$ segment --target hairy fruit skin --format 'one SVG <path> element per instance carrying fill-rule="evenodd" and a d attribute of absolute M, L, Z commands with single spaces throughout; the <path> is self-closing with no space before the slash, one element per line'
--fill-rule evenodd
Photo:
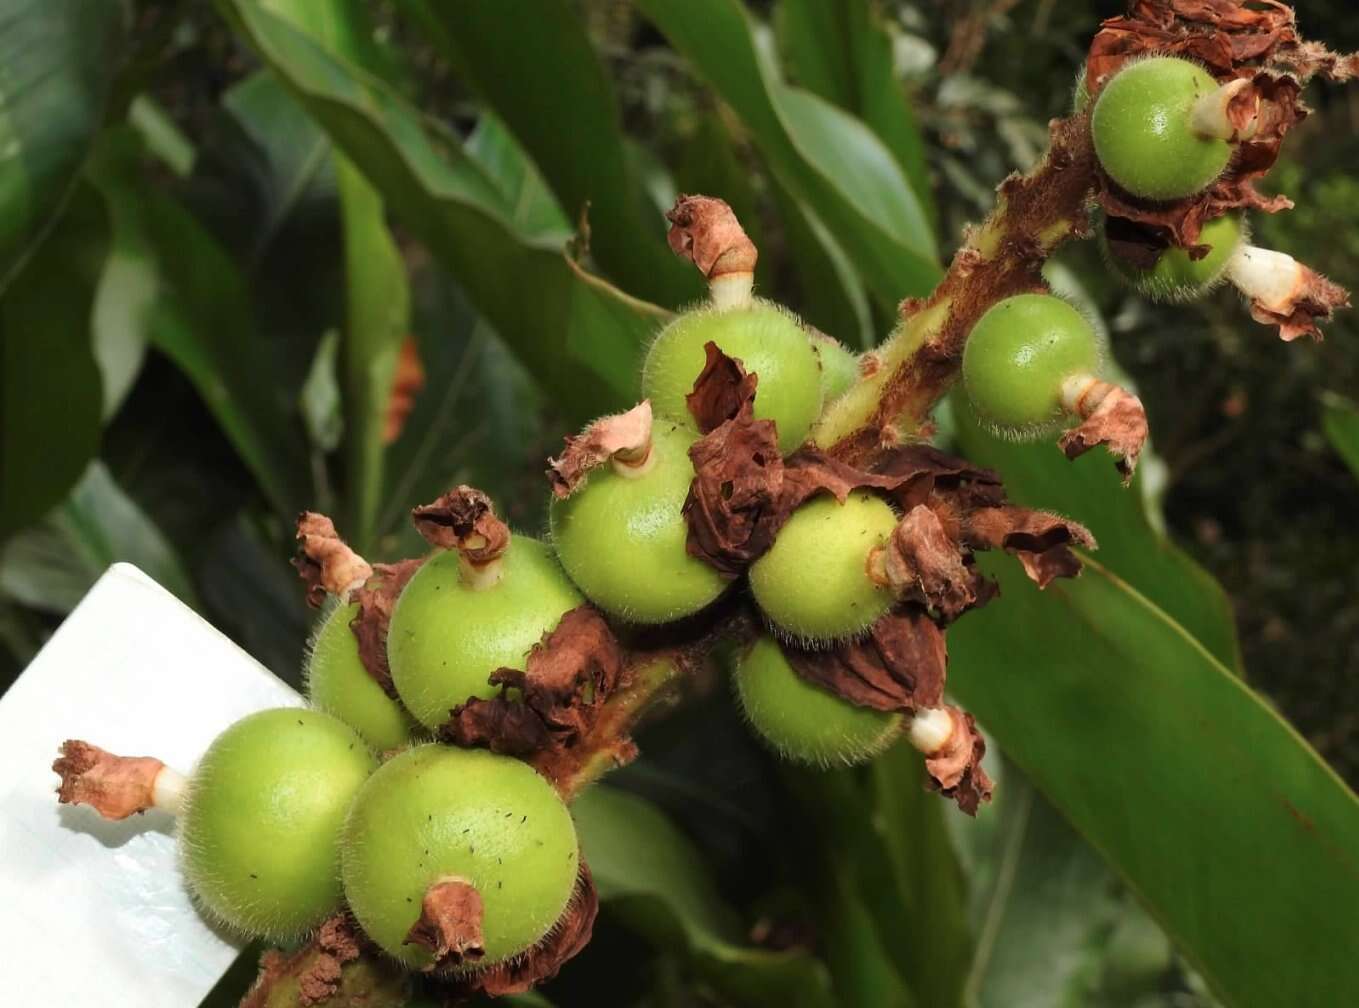
<path fill-rule="evenodd" d="M 388 656 L 394 683 L 406 709 L 431 731 L 447 721 L 451 711 L 472 697 L 491 698 L 500 690 L 487 680 L 499 667 L 523 668 L 528 651 L 558 624 L 564 614 L 585 602 L 542 542 L 515 534 L 498 562 L 503 565 L 498 583 L 480 589 L 467 582 L 457 550 L 441 551 L 430 557 L 405 586 L 392 615 L 388 636 Z"/>
<path fill-rule="evenodd" d="M 713 341 L 727 356 L 740 360 L 746 371 L 759 375 L 754 407 L 755 418 L 773 420 L 778 428 L 780 451 L 788 455 L 803 443 L 822 406 L 821 370 L 806 331 L 789 312 L 768 302 L 756 301 L 748 307 L 723 309 L 701 308 L 682 314 L 663 329 L 651 346 L 643 366 L 642 387 L 657 416 L 697 429 L 685 401 L 706 362 L 705 344 Z"/>
<path fill-rule="evenodd" d="M 365 668 L 359 654 L 358 643 L 349 625 L 358 613 L 358 605 L 352 603 L 336 606 L 320 625 L 310 647 L 306 675 L 309 699 L 314 707 L 338 717 L 356 731 L 373 750 L 380 753 L 400 748 L 410 743 L 419 726 L 401 704 L 387 695 Z"/>
<path fill-rule="evenodd" d="M 670 622 L 697 612 L 719 596 L 727 584 L 713 568 L 687 552 L 687 526 L 681 511 L 694 475 L 688 451 L 696 436 L 677 424 L 661 421 L 653 427 L 651 453 L 646 471 L 634 476 L 623 475 L 610 466 L 598 467 L 568 499 L 553 499 L 549 512 L 552 538 L 563 567 L 592 603 L 612 615 L 631 622 L 653 624 Z"/>
<path fill-rule="evenodd" d="M 1105 244 L 1107 261 L 1118 276 L 1145 297 L 1159 301 L 1182 301 L 1195 299 L 1207 293 L 1223 278 L 1229 262 L 1245 239 L 1245 229 L 1240 214 L 1228 214 L 1211 221 L 1202 228 L 1199 241 L 1212 247 L 1209 253 L 1199 260 L 1191 259 L 1187 250 L 1174 246 L 1162 252 L 1151 270 L 1142 270 L 1108 250 L 1105 232 L 1101 229 L 1101 242 Z"/>
<path fill-rule="evenodd" d="M 239 933 L 279 942 L 295 939 L 338 910 L 343 898 L 337 869 L 340 833 L 350 801 L 378 764 L 356 732 L 327 713 L 287 707 L 254 713 L 230 726 L 210 745 L 189 782 L 179 833 L 182 867 L 192 892 L 208 913 Z"/>
<path fill-rule="evenodd" d="M 751 726 L 775 751 L 794 761 L 822 766 L 851 765 L 869 759 L 887 747 L 901 733 L 902 715 L 858 706 L 800 677 L 789 663 L 777 641 L 762 635 L 736 662 L 734 679 L 740 703 Z"/>
<path fill-rule="evenodd" d="M 812 343 L 820 364 L 823 401 L 828 403 L 842 395 L 860 379 L 858 356 L 833 337 L 815 333 Z"/>
<path fill-rule="evenodd" d="M 432 958 L 424 948 L 404 941 L 420 915 L 423 896 L 431 884 L 454 877 L 477 888 L 484 906 L 482 926 L 485 952 L 481 965 L 491 965 L 525 951 L 544 937 L 560 917 L 573 891 L 579 868 L 578 843 L 572 818 L 553 787 L 526 763 L 485 751 L 429 744 L 412 748 L 386 762 L 356 796 L 343 830 L 341 869 L 346 899 L 365 932 L 393 957 L 412 969 L 428 966 Z"/>
<path fill-rule="evenodd" d="M 1172 200 L 1190 196 L 1211 184 L 1227 167 L 1234 148 L 1226 141 L 1196 134 L 1191 127 L 1191 110 L 1197 100 L 1219 89 L 1217 81 L 1196 63 L 1173 57 L 1156 57 L 1129 63 L 1109 80 L 1097 97 L 1092 117 L 1092 136 L 1097 156 L 1105 172 L 1122 188 L 1134 196 L 1155 200 Z"/>
<path fill-rule="evenodd" d="M 881 498 L 864 490 L 851 493 L 843 504 L 828 495 L 818 496 L 799 507 L 780 530 L 771 548 L 750 567 L 750 586 L 756 602 L 772 626 L 792 641 L 822 642 L 850 638 L 862 632 L 893 606 L 893 593 L 870 578 L 867 567 L 868 553 L 888 540 L 898 520 L 892 508 Z"/>
<path fill-rule="evenodd" d="M 1069 376 L 1095 373 L 1099 366 L 1099 343 L 1091 325 L 1074 307 L 1056 296 L 1044 294 L 1022 294 L 1003 299 L 988 310 L 971 330 L 963 351 L 962 378 L 968 397 L 980 419 L 1014 437 L 1040 431 L 1062 416 L 1061 390 L 1063 381 Z"/>

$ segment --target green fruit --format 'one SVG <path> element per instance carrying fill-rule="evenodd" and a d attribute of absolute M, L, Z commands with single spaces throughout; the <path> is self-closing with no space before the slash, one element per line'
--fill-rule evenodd
<path fill-rule="evenodd" d="M 432 884 L 455 877 L 477 888 L 483 903 L 484 965 L 491 965 L 525 951 L 543 938 L 560 917 L 575 887 L 579 861 L 577 838 L 571 817 L 554 788 L 525 762 L 483 751 L 425 744 L 406 751 L 385 763 L 358 793 L 344 827 L 341 860 L 345 896 L 361 927 L 389 954 L 411 968 L 428 966 L 431 955 L 422 947 L 404 942 L 420 915 L 423 897 Z"/>
<path fill-rule="evenodd" d="M 368 672 L 360 658 L 357 640 L 349 624 L 358 614 L 358 604 L 336 606 L 320 625 L 310 648 L 306 674 L 309 700 L 314 707 L 338 717 L 357 731 L 373 750 L 381 753 L 408 745 L 419 726 L 400 703 L 388 696 Z"/>
<path fill-rule="evenodd" d="M 295 939 L 338 910 L 343 899 L 337 870 L 340 832 L 350 801 L 378 764 L 360 737 L 344 723 L 323 712 L 288 708 L 258 712 L 235 723 L 214 740 L 190 779 L 180 823 L 181 859 L 188 886 L 208 913 L 240 933 L 279 942 Z"/>
<path fill-rule="evenodd" d="M 1191 127 L 1191 111 L 1196 100 L 1219 89 L 1217 81 L 1197 64 L 1175 57 L 1156 57 L 1129 63 L 1109 80 L 1098 95 L 1092 118 L 1092 133 L 1096 154 L 1106 173 L 1122 188 L 1134 196 L 1154 200 L 1171 200 L 1187 197 L 1207 187 L 1225 170 L 1234 148 L 1224 140 L 1198 135 Z"/>
<path fill-rule="evenodd" d="M 821 334 L 813 334 L 812 345 L 817 354 L 821 370 L 821 387 L 824 402 L 828 403 L 841 395 L 857 382 L 860 376 L 858 356 L 834 338 Z"/>
<path fill-rule="evenodd" d="M 706 362 L 705 344 L 712 341 L 728 356 L 740 360 L 747 371 L 759 375 L 753 414 L 758 419 L 770 419 L 777 425 L 781 452 L 788 454 L 801 445 L 822 408 L 820 369 L 806 332 L 791 313 L 769 302 L 755 301 L 750 307 L 729 309 L 701 308 L 681 315 L 663 329 L 650 348 L 644 364 L 642 381 L 644 397 L 650 399 L 655 415 L 697 429 L 685 401 Z"/>
<path fill-rule="evenodd" d="M 860 763 L 883 750 L 900 734 L 902 715 L 858 706 L 800 677 L 791 666 L 777 642 L 762 636 L 738 659 L 734 679 L 743 711 L 756 732 L 778 752 L 789 759 L 823 766 Z"/>
<path fill-rule="evenodd" d="M 552 537 L 563 567 L 588 598 L 601 609 L 626 621 L 648 624 L 666 623 L 697 612 L 716 598 L 727 584 L 711 566 L 686 552 L 687 526 L 681 511 L 694 475 L 688 452 L 695 435 L 672 422 L 657 421 L 653 429 L 650 462 L 640 475 L 626 475 L 607 465 L 594 470 L 569 498 L 553 500 L 549 512 Z"/>
<path fill-rule="evenodd" d="M 772 626 L 792 640 L 815 642 L 852 637 L 862 632 L 893 606 L 893 593 L 870 578 L 867 567 L 869 552 L 887 542 L 897 522 L 897 515 L 883 499 L 867 491 L 855 491 L 842 504 L 829 495 L 818 496 L 800 507 L 780 530 L 771 548 L 751 566 L 749 576 L 752 595 Z"/>
<path fill-rule="evenodd" d="M 1201 229 L 1200 243 L 1211 246 L 1209 253 L 1199 260 L 1193 260 L 1184 248 L 1171 247 L 1164 250 L 1150 269 L 1139 269 L 1109 250 L 1107 236 L 1108 220 L 1101 232 L 1107 260 L 1116 274 L 1140 293 L 1155 301 L 1181 301 L 1194 299 L 1208 292 L 1221 280 L 1232 257 L 1244 239 L 1242 217 L 1238 214 L 1230 214 L 1211 221 Z"/>
<path fill-rule="evenodd" d="M 499 581 L 487 587 L 474 586 L 464 575 L 458 551 L 440 551 L 425 562 L 402 591 L 390 621 L 387 648 L 393 680 L 403 704 L 418 721 L 433 730 L 448 720 L 451 711 L 473 697 L 488 698 L 500 691 L 487 680 L 500 667 L 523 669 L 528 651 L 557 626 L 564 614 L 585 602 L 567 579 L 544 544 L 528 537 L 513 535 L 502 557 Z"/>
<path fill-rule="evenodd" d="M 1045 294 L 1022 294 L 1002 300 L 990 308 L 974 326 L 964 347 L 962 375 L 967 394 L 978 416 L 996 430 L 1015 436 L 1039 433 L 1062 416 L 1061 391 L 1063 381 L 1070 376 L 1095 373 L 1099 365 L 1099 342 L 1090 324 L 1074 307 L 1058 297 Z"/>

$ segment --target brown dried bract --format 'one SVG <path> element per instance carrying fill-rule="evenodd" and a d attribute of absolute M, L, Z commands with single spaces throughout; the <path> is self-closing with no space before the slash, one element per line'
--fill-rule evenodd
<path fill-rule="evenodd" d="M 475 963 L 484 957 L 485 950 L 482 926 L 484 910 L 483 901 L 479 891 L 466 880 L 453 878 L 435 882 L 424 894 L 420 917 L 409 930 L 404 943 L 422 946 L 432 954 L 432 961 L 424 970 L 428 972 Z"/>
<path fill-rule="evenodd" d="M 473 565 L 483 565 L 499 557 L 509 545 L 510 533 L 508 526 L 495 515 L 494 507 L 488 495 L 470 486 L 459 485 L 429 504 L 414 508 L 411 513 L 413 522 L 422 536 L 434 547 L 457 550 Z"/>
<path fill-rule="evenodd" d="M 339 993 L 343 982 L 343 967 L 365 953 L 365 939 L 348 913 L 341 913 L 327 920 L 321 925 L 312 941 L 291 955 L 269 950 L 261 958 L 259 976 L 241 1003 L 240 1008 L 267 1008 L 280 984 L 291 976 L 297 980 L 298 1004 L 307 1008 L 325 1003 Z"/>
<path fill-rule="evenodd" d="M 887 544 L 870 556 L 870 574 L 881 583 L 891 587 L 900 597 L 938 612 L 948 623 L 976 604 L 983 580 L 970 563 L 970 559 L 945 529 L 937 513 L 926 505 L 918 504 L 897 525 Z"/>
<path fill-rule="evenodd" d="M 501 668 L 491 675 L 490 682 L 503 687 L 501 694 L 489 699 L 473 698 L 451 712 L 450 720 L 439 730 L 442 738 L 460 746 L 483 746 L 508 755 L 525 756 L 550 748 L 563 750 L 571 747 L 591 729 L 605 701 L 628 682 L 624 652 L 604 618 L 591 606 L 581 606 L 566 613 L 558 624 L 528 655 L 525 669 Z"/>
<path fill-rule="evenodd" d="M 62 804 L 88 804 L 105 819 L 121 820 L 153 808 L 155 780 L 165 766 L 162 761 L 149 757 L 120 757 L 80 740 L 67 740 L 60 748 L 60 755 L 51 768 L 62 777 L 57 796 Z"/>
<path fill-rule="evenodd" d="M 569 497 L 590 471 L 616 457 L 623 463 L 639 466 L 646 462 L 650 452 L 653 418 L 650 400 L 644 400 L 628 412 L 602 418 L 592 423 L 579 435 L 565 437 L 565 449 L 561 455 L 549 460 L 548 476 L 554 493 L 559 499 Z"/>
<path fill-rule="evenodd" d="M 443 988 L 451 998 L 470 997 L 478 993 L 493 997 L 522 993 L 555 976 L 562 966 L 581 951 L 589 941 L 598 911 L 598 895 L 588 866 L 582 861 L 575 889 L 566 909 L 548 934 L 535 946 L 523 954 L 486 969 L 453 977 L 447 987 Z"/>
<path fill-rule="evenodd" d="M 963 542 L 975 549 L 1002 549 L 1018 558 L 1027 575 L 1042 589 L 1059 577 L 1075 577 L 1081 569 L 1081 562 L 1071 547 L 1098 548 L 1094 538 L 1084 526 L 1054 514 L 1010 505 L 1000 507 L 981 508 L 968 515 L 963 530 Z"/>
<path fill-rule="evenodd" d="M 686 404 L 701 433 L 708 434 L 724 423 L 737 417 L 744 405 L 753 401 L 757 391 L 758 376 L 746 371 L 741 361 L 727 356 L 713 341 L 705 344 L 706 362 L 694 384 L 693 389 L 686 397 Z"/>
<path fill-rule="evenodd" d="M 297 553 L 292 562 L 307 585 L 307 602 L 314 607 L 319 607 L 324 601 L 327 594 L 343 597 L 364 583 L 372 573 L 372 567 L 342 540 L 330 518 L 318 513 L 307 511 L 300 514 L 297 520 Z"/>
<path fill-rule="evenodd" d="M 1317 323 L 1318 319 L 1329 319 L 1337 308 L 1349 307 L 1349 292 L 1300 262 L 1298 282 L 1286 300 L 1278 304 L 1267 305 L 1256 297 L 1248 300 L 1251 316 L 1257 321 L 1267 325 L 1278 325 L 1281 339 L 1290 342 L 1308 334 L 1318 341 L 1323 337 Z"/>
<path fill-rule="evenodd" d="M 982 802 L 990 801 L 994 785 L 980 764 L 985 752 L 985 743 L 975 724 L 975 717 L 953 706 L 947 706 L 954 727 L 943 750 L 926 756 L 925 763 L 931 788 L 954 800 L 962 811 L 974 816 Z"/>
<path fill-rule="evenodd" d="M 666 237 L 670 247 L 676 254 L 688 259 L 711 281 L 719 277 L 736 273 L 753 273 L 758 257 L 758 251 L 741 226 L 730 206 L 721 199 L 698 195 L 679 195 L 674 207 L 665 215 L 671 226 Z"/>
<path fill-rule="evenodd" d="M 1067 457 L 1073 459 L 1099 445 L 1105 445 L 1113 457 L 1125 484 L 1130 482 L 1142 449 L 1148 436 L 1148 424 L 1144 408 L 1139 398 L 1132 393 L 1106 382 L 1096 381 L 1078 398 L 1077 413 L 1084 418 L 1080 424 L 1064 433 L 1057 444 Z"/>
<path fill-rule="evenodd" d="M 944 634 L 920 607 L 907 605 L 885 615 L 875 622 L 863 639 L 841 643 L 827 651 L 808 651 L 784 645 L 784 653 L 797 674 L 857 705 L 883 711 L 911 712 L 940 705 L 946 676 L 947 656 Z"/>
<path fill-rule="evenodd" d="M 397 698 L 388 660 L 387 637 L 392 613 L 401 591 L 423 562 L 419 559 L 409 559 L 393 564 L 377 564 L 373 575 L 354 596 L 359 610 L 349 625 L 358 643 L 359 657 L 365 669 L 390 697 Z"/>

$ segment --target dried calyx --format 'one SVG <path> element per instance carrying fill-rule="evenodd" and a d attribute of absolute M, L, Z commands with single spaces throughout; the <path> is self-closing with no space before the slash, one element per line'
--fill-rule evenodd
<path fill-rule="evenodd" d="M 510 542 L 509 527 L 495 515 L 493 504 L 487 494 L 466 485 L 460 485 L 429 504 L 414 508 L 411 514 L 417 530 L 432 546 L 458 551 L 465 582 L 471 587 L 479 589 L 489 588 L 499 582 L 502 572 L 501 558 Z"/>
<path fill-rule="evenodd" d="M 120 757 L 81 740 L 67 740 L 60 748 L 61 755 L 51 767 L 61 778 L 58 794 L 60 803 L 89 805 L 104 819 L 120 820 L 155 808 L 175 815 L 179 814 L 187 781 L 184 776 L 153 757 Z"/>
<path fill-rule="evenodd" d="M 609 462 L 616 473 L 627 478 L 640 477 L 650 470 L 652 463 L 652 435 L 653 419 L 650 401 L 644 400 L 629 411 L 595 420 L 581 434 L 566 437 L 563 454 L 550 460 L 547 472 L 554 495 L 560 498 L 568 498 L 592 470 Z"/>
<path fill-rule="evenodd" d="M 330 518 L 318 513 L 307 511 L 298 516 L 296 534 L 298 549 L 293 563 L 308 586 L 307 598 L 312 607 L 320 606 L 327 594 L 345 599 L 365 583 L 372 574 L 372 567 L 343 541 Z"/>
<path fill-rule="evenodd" d="M 710 293 L 714 306 L 720 309 L 746 307 L 751 301 L 758 251 L 741 226 L 730 206 L 723 200 L 705 196 L 680 195 L 666 217 L 671 225 L 666 238 L 675 253 L 691 260 L 709 281 Z"/>

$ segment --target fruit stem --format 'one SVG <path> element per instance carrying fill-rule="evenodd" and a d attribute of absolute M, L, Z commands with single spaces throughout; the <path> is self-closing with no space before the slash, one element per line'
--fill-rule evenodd
<path fill-rule="evenodd" d="M 503 556 L 497 556 L 489 560 L 478 563 L 469 558 L 468 554 L 464 552 L 459 554 L 459 566 L 462 582 L 470 589 L 477 591 L 489 590 L 499 584 L 503 577 Z"/>
<path fill-rule="evenodd" d="M 710 298 L 714 307 L 719 310 L 748 308 L 753 301 L 754 276 L 752 271 L 726 274 L 711 278 L 709 285 Z"/>
<path fill-rule="evenodd" d="M 1195 101 L 1190 112 L 1190 126 L 1192 131 L 1205 138 L 1217 139 L 1232 142 L 1251 139 L 1258 127 L 1259 94 L 1249 78 L 1237 78 L 1226 83 Z"/>

